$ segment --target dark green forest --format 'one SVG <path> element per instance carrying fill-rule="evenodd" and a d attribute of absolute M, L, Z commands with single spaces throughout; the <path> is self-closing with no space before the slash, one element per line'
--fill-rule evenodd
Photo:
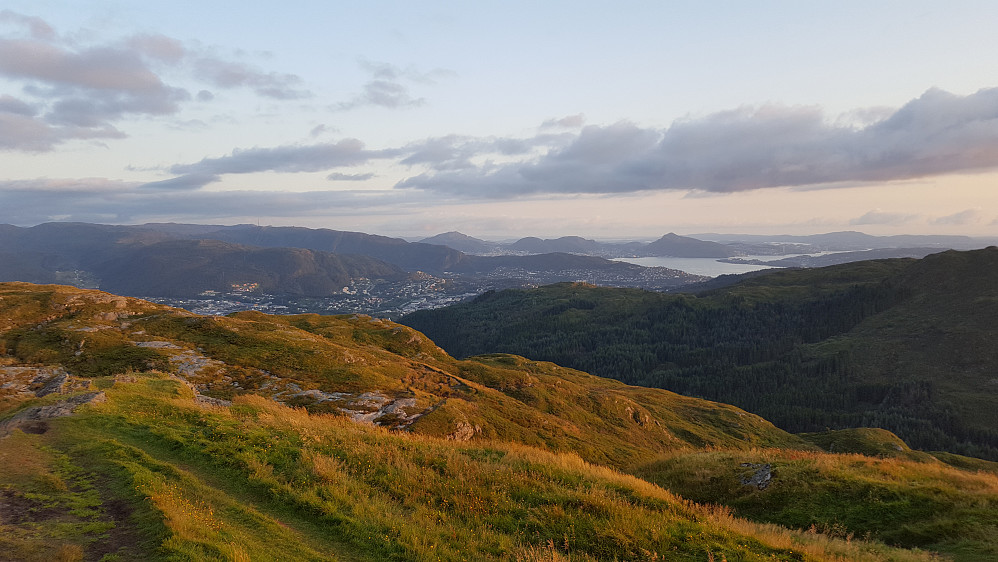
<path fill-rule="evenodd" d="M 626 382 L 737 405 L 795 433 L 854 427 L 878 427 L 893 431 L 917 449 L 949 451 L 998 461 L 998 352 L 994 343 L 998 330 L 998 247 L 968 252 L 944 252 L 921 259 L 876 260 L 815 269 L 777 271 L 748 278 L 732 286 L 694 294 L 667 294 L 637 290 L 601 288 L 579 283 L 486 293 L 472 301 L 442 309 L 416 312 L 400 321 L 421 331 L 458 358 L 500 351 L 553 362 Z"/>

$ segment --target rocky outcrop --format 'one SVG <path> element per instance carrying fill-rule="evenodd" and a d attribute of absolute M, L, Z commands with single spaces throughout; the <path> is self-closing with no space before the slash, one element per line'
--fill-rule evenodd
<path fill-rule="evenodd" d="M 457 441 L 469 441 L 478 433 L 482 431 L 481 427 L 477 425 L 473 425 L 466 421 L 461 421 L 457 423 L 455 431 L 447 435 L 445 439 Z"/>
<path fill-rule="evenodd" d="M 0 396 L 41 397 L 56 393 L 65 394 L 80 391 L 89 390 L 91 386 L 90 380 L 70 376 L 66 370 L 59 366 L 0 366 Z"/>
<path fill-rule="evenodd" d="M 11 418 L 0 423 L 0 438 L 7 436 L 15 429 L 20 428 L 30 433 L 44 433 L 47 428 L 44 420 L 71 415 L 80 407 L 86 404 L 105 402 L 106 398 L 104 392 L 90 392 L 73 396 L 55 403 L 29 408 L 17 413 Z"/>
<path fill-rule="evenodd" d="M 743 475 L 740 479 L 741 485 L 752 486 L 760 490 L 766 489 L 769 485 L 772 479 L 772 469 L 770 464 L 742 463 L 740 467 L 748 468 L 754 471 L 750 474 Z"/>

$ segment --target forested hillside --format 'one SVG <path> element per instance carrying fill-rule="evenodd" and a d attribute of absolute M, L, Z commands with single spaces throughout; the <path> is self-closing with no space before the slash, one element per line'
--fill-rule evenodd
<path fill-rule="evenodd" d="M 998 460 L 998 353 L 994 345 L 998 331 L 998 247 L 968 252 L 946 252 L 921 259 L 877 260 L 809 270 L 780 271 L 747 279 L 733 286 L 694 295 L 676 295 L 569 284 L 485 294 L 471 302 L 406 316 L 402 322 L 422 331 L 456 357 L 500 351 L 555 362 L 633 384 L 656 387 L 738 405 L 794 432 L 853 427 L 883 427 L 921 449 L 940 449 Z"/>

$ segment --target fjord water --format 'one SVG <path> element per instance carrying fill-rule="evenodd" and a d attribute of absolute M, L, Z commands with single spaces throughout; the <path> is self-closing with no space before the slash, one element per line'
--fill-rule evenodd
<path fill-rule="evenodd" d="M 613 260 L 636 264 L 646 267 L 665 267 L 680 270 L 692 274 L 714 277 L 726 274 L 740 274 L 758 270 L 770 268 L 769 266 L 750 264 L 721 262 L 716 258 L 689 258 L 667 257 L 624 257 Z M 744 259 L 772 260 L 790 256 L 739 256 Z"/>

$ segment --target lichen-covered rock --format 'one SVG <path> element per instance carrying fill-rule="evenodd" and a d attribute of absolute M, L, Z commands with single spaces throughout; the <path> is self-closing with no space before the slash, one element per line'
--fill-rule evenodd
<path fill-rule="evenodd" d="M 11 418 L 0 423 L 0 438 L 8 435 L 15 429 L 22 426 L 37 426 L 34 422 L 71 415 L 82 405 L 107 401 L 104 392 L 97 391 L 76 395 L 55 403 L 29 408 L 20 412 Z"/>
<path fill-rule="evenodd" d="M 768 463 L 764 464 L 742 463 L 740 466 L 753 469 L 755 471 L 750 475 L 743 475 L 740 480 L 742 485 L 753 486 L 760 490 L 766 489 L 770 484 L 772 477 L 772 466 Z"/>

